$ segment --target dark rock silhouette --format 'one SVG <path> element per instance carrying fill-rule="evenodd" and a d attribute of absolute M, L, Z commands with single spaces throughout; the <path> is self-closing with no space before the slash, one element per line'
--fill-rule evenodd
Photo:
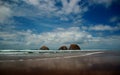
<path fill-rule="evenodd" d="M 80 50 L 80 47 L 76 44 L 71 44 L 69 48 L 69 50 Z"/>
<path fill-rule="evenodd" d="M 65 46 L 62 46 L 58 49 L 61 50 L 67 50 L 69 49 Z"/>
<path fill-rule="evenodd" d="M 50 49 L 46 46 L 43 46 L 39 49 L 42 50 L 48 50 Z"/>

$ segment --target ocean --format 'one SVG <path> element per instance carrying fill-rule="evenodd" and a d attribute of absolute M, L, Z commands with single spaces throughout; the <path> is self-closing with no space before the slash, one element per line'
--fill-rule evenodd
<path fill-rule="evenodd" d="M 1 63 L 3 61 L 9 61 L 13 60 L 11 61 L 16 60 L 31 60 L 32 58 L 32 60 L 36 59 L 40 59 L 43 58 L 41 59 L 46 58 L 53 58 L 66 57 L 66 56 L 69 57 L 69 56 L 82 55 L 82 56 L 86 54 L 88 55 L 89 54 L 97 52 L 102 52 L 98 50 L 0 50 L 0 59 Z"/>
<path fill-rule="evenodd" d="M 45 53 L 68 53 L 81 52 L 86 52 L 84 51 L 88 52 L 89 51 L 90 52 L 95 51 L 99 51 L 99 49 L 97 50 L 0 50 L 0 54 L 13 54 L 14 56 L 14 54 L 18 55 L 23 54 L 39 54 L 42 53 L 40 54 Z"/>

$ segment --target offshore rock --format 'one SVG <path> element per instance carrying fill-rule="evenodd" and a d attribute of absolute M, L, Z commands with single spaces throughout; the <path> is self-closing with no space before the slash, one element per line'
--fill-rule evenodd
<path fill-rule="evenodd" d="M 61 50 L 68 50 L 67 46 L 62 46 L 58 49 Z"/>
<path fill-rule="evenodd" d="M 48 50 L 50 49 L 46 46 L 43 46 L 39 49 L 42 50 Z"/>
<path fill-rule="evenodd" d="M 76 44 L 71 44 L 69 48 L 69 50 L 80 50 L 81 48 Z"/>

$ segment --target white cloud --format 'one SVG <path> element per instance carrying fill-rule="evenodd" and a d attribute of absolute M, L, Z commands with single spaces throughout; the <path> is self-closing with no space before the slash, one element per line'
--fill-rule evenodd
<path fill-rule="evenodd" d="M 118 35 L 114 35 L 110 36 L 104 37 L 99 37 L 99 40 L 96 45 L 99 45 L 97 47 L 104 49 L 118 50 L 120 47 L 119 46 L 120 44 L 119 39 L 120 41 L 120 36 Z"/>
<path fill-rule="evenodd" d="M 51 0 L 22 0 L 25 1 L 28 5 L 32 5 L 37 8 L 38 8 L 38 10 L 42 12 L 44 11 L 48 11 L 43 13 L 45 13 L 52 12 L 58 9 L 55 7 L 55 1 Z M 41 11 L 41 10 L 42 10 L 43 11 Z"/>
<path fill-rule="evenodd" d="M 0 45 L 7 46 L 7 48 L 12 48 L 10 47 L 18 49 L 22 47 L 24 50 L 25 48 L 32 49 L 36 49 L 41 47 L 39 46 L 45 45 L 49 47 L 51 49 L 56 49 L 60 47 L 62 45 L 68 45 L 72 43 L 76 43 L 80 45 L 82 49 L 95 49 L 93 48 L 102 49 L 119 49 L 119 45 L 120 43 L 119 41 L 120 37 L 119 35 L 115 35 L 104 37 L 97 37 L 99 36 L 95 37 L 90 34 L 90 33 L 83 31 L 80 30 L 79 27 L 71 27 L 66 29 L 62 28 L 58 28 L 50 32 L 45 32 L 38 34 L 33 33 L 31 30 L 23 31 L 14 31 L 14 33 L 12 32 L 0 32 L 0 39 L 4 39 L 2 40 L 0 40 Z"/>
<path fill-rule="evenodd" d="M 115 26 L 113 27 L 109 25 L 104 25 L 100 24 L 100 25 L 91 26 L 90 25 L 89 30 L 102 31 L 113 31 L 120 30 L 120 26 Z"/>
<path fill-rule="evenodd" d="M 22 0 L 29 4 L 37 6 L 39 5 L 39 0 Z"/>
<path fill-rule="evenodd" d="M 79 4 L 81 5 L 77 4 L 82 1 L 80 0 L 69 0 L 71 1 L 65 0 L 61 0 L 63 5 L 62 10 L 61 9 L 62 13 L 68 14 L 72 14 L 70 13 L 76 14 L 80 13 L 81 14 L 87 11 L 88 9 L 88 7 L 87 6 L 83 6 L 83 4 Z"/>
<path fill-rule="evenodd" d="M 7 32 L 1 32 L 0 35 L 1 35 L 0 38 L 4 39 L 0 41 L 3 43 L 9 45 L 10 41 L 13 45 L 16 44 L 20 45 L 21 44 L 27 47 L 31 47 L 30 48 L 35 46 L 36 48 L 36 46 L 39 47 L 41 45 L 46 45 L 53 48 L 56 47 L 61 46 L 59 45 L 67 44 L 65 45 L 72 43 L 77 43 L 82 44 L 88 42 L 90 38 L 91 39 L 92 37 L 93 36 L 88 33 L 83 31 L 79 31 L 81 30 L 77 27 L 73 27 L 66 29 L 62 28 L 58 28 L 51 32 L 46 32 L 38 34 L 34 34 L 31 30 L 23 31 L 16 31 L 15 33 Z"/>
<path fill-rule="evenodd" d="M 114 0 L 90 0 L 90 4 L 101 4 L 105 6 L 107 9 L 112 3 L 112 2 L 116 1 Z"/>
<path fill-rule="evenodd" d="M 40 34 L 33 34 L 27 37 L 26 36 L 27 43 L 28 45 L 33 44 L 33 43 L 37 45 L 37 44 L 41 44 L 51 46 L 58 46 L 64 44 L 73 43 L 77 43 L 75 42 L 80 43 L 84 43 L 88 41 L 90 39 L 91 39 L 92 36 L 86 32 L 80 31 L 81 30 L 77 27 L 72 27 L 67 29 L 61 28 L 59 28 L 55 30 L 52 32 L 47 32 Z"/>
<path fill-rule="evenodd" d="M 12 14 L 12 12 L 10 8 L 6 6 L 1 6 L 0 4 L 0 23 L 3 23 L 8 21 Z"/>
<path fill-rule="evenodd" d="M 69 19 L 65 16 L 67 16 L 71 14 L 71 13 L 74 14 L 78 14 L 82 15 L 82 13 L 86 12 L 88 10 L 87 6 L 78 5 L 78 2 L 81 2 L 81 0 L 69 0 L 71 1 L 66 0 L 62 0 L 58 1 L 61 2 L 62 6 L 61 7 L 57 7 L 56 5 L 56 1 L 52 0 L 43 0 L 45 1 L 41 0 L 25 0 L 26 3 L 30 5 L 32 5 L 37 8 L 39 13 L 36 13 L 40 15 L 45 15 L 47 17 L 56 16 L 60 18 L 61 20 L 65 20 L 65 21 Z"/>
<path fill-rule="evenodd" d="M 14 36 L 15 38 L 15 34 L 10 34 L 7 32 L 0 32 L 0 38 L 2 38 L 4 40 L 8 40 L 13 39 Z"/>
<path fill-rule="evenodd" d="M 69 2 L 66 0 L 62 0 L 63 7 L 62 10 L 66 13 L 64 14 L 69 14 L 73 12 L 76 13 L 78 13 L 80 10 L 79 5 L 76 4 L 80 1 L 78 0 L 70 0 L 70 2 Z"/>
<path fill-rule="evenodd" d="M 53 0 L 24 0 L 20 1 L 18 0 L 14 0 L 12 4 L 11 5 L 8 1 L 0 1 L 1 2 L 2 2 L 3 5 L 0 6 L 0 17 L 1 15 L 0 19 L 1 23 L 3 21 L 5 23 L 4 21 L 7 21 L 5 20 L 11 18 L 15 16 L 20 17 L 24 17 L 29 19 L 36 20 L 36 18 L 40 18 L 44 17 L 45 18 L 49 18 L 58 17 L 60 21 L 61 20 L 63 21 L 74 20 L 76 18 L 78 18 L 70 14 L 77 14 L 78 16 L 82 16 L 82 14 L 88 10 L 88 7 L 83 4 L 78 5 L 80 4 L 77 3 L 82 1 L 80 0 L 69 0 L 71 1 L 66 0 L 62 0 L 58 1 L 61 2 L 61 6 L 59 7 L 60 6 L 56 6 L 57 1 Z M 18 6 L 18 4 L 21 4 L 21 5 Z M 22 2 L 23 2 L 22 5 L 21 2 Z M 80 18 L 79 19 L 80 21 Z"/>

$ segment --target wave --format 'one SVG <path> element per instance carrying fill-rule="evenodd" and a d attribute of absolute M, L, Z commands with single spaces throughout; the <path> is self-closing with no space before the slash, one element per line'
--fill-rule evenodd
<path fill-rule="evenodd" d="M 76 50 L 32 50 L 28 49 L 22 50 L 10 50 L 12 49 L 8 50 L 9 49 L 5 50 L 0 50 L 0 54 L 17 54 L 15 55 L 20 54 L 36 54 L 40 53 L 38 54 L 43 53 L 70 53 L 81 52 L 85 52 L 98 51 L 106 51 L 106 49 L 90 49 Z"/>
<path fill-rule="evenodd" d="M 32 54 L 35 53 L 33 54 L 42 53 L 71 53 L 85 51 L 83 50 L 0 50 L 0 54 Z"/>

